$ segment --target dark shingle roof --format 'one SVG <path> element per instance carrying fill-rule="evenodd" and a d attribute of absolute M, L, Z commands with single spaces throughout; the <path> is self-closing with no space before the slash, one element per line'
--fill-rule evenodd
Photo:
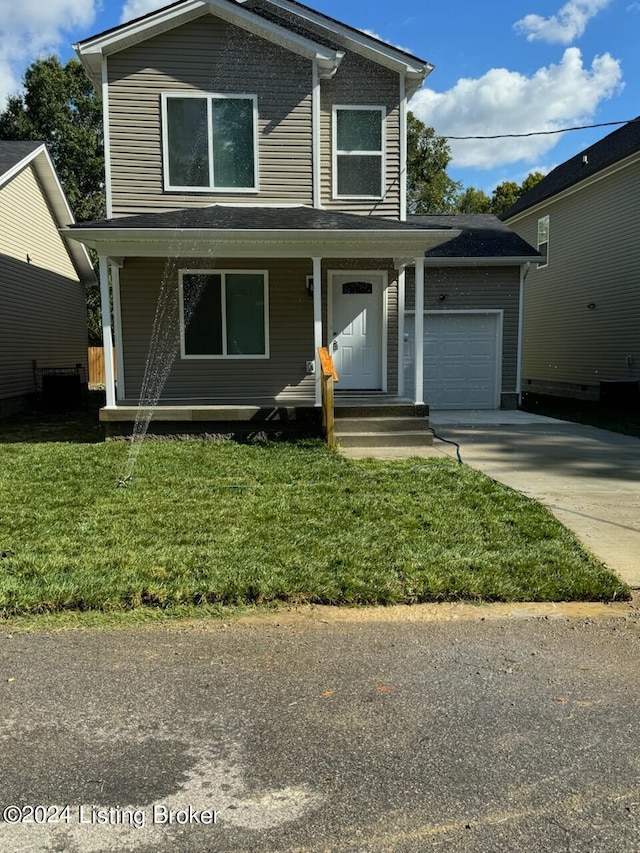
<path fill-rule="evenodd" d="M 640 117 L 638 117 L 563 163 L 557 167 L 541 180 L 537 185 L 527 192 L 500 217 L 505 220 L 526 209 L 595 174 L 640 149 Z"/>
<path fill-rule="evenodd" d="M 295 22 L 292 16 L 278 15 L 261 3 L 255 4 L 251 2 L 247 5 L 254 13 L 259 15 L 299 34 L 303 34 L 323 44 L 329 45 L 329 41 L 321 41 L 316 33 L 311 31 L 302 24 Z M 293 5 L 310 12 L 327 22 L 329 26 L 337 24 L 359 36 L 399 53 L 424 64 L 426 61 L 404 50 L 379 39 L 301 3 L 296 0 L 289 0 Z M 82 40 L 79 44 L 83 44 L 97 38 L 114 33 L 133 23 L 137 23 L 154 16 L 160 11 L 178 7 L 186 3 L 186 0 L 177 0 L 154 10 Z"/>
<path fill-rule="evenodd" d="M 356 231 L 404 231 L 453 229 L 459 227 L 453 222 L 401 222 L 377 216 L 360 216 L 354 214 L 316 209 L 302 205 L 289 207 L 231 206 L 215 204 L 205 207 L 182 209 L 169 212 L 152 213 L 76 224 L 70 228 L 121 229 L 215 230 Z"/>
<path fill-rule="evenodd" d="M 0 141 L 0 178 L 4 175 L 19 163 L 43 145 L 43 142 L 23 141 Z"/>
<path fill-rule="evenodd" d="M 461 234 L 450 241 L 427 251 L 425 257 L 456 258 L 501 258 L 510 257 L 519 258 L 523 257 L 540 258 L 539 253 L 524 240 L 494 215 L 484 214 L 468 214 L 466 215 L 414 215 L 408 217 L 408 223 L 421 224 L 426 227 L 437 228 L 447 227 L 461 230 Z"/>

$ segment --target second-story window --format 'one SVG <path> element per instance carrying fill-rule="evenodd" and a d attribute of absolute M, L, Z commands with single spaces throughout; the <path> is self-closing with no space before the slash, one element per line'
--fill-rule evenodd
<path fill-rule="evenodd" d="M 333 106 L 333 196 L 339 198 L 382 198 L 384 190 L 384 130 L 385 108 L 377 106 Z"/>
<path fill-rule="evenodd" d="M 545 259 L 544 264 L 539 264 L 538 269 L 546 267 L 549 262 L 549 243 L 550 221 L 549 214 L 538 219 L 537 248 L 540 253 Z"/>
<path fill-rule="evenodd" d="M 164 184 L 166 190 L 251 192 L 258 190 L 257 161 L 257 97 L 252 95 L 184 94 L 164 94 L 162 98 L 164 161 Z"/>

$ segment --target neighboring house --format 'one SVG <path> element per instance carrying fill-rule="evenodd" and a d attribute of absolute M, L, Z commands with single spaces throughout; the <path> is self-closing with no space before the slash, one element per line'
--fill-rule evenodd
<path fill-rule="evenodd" d="M 37 384 L 41 384 L 43 371 L 80 368 L 82 382 L 86 380 L 87 358 L 87 329 L 85 285 L 97 281 L 85 248 L 74 241 L 67 242 L 60 237 L 59 229 L 74 221 L 45 145 L 39 142 L 0 141 L 0 414 L 10 413 L 35 394 Z"/>
<path fill-rule="evenodd" d="M 131 420 L 138 401 L 155 398 L 145 378 L 151 339 L 151 363 L 166 375 L 154 417 L 185 421 L 224 418 L 225 406 L 242 405 L 268 413 L 289 407 L 289 414 L 319 406 L 321 396 L 317 349 L 328 345 L 337 366 L 340 394 L 408 402 L 420 413 L 431 401 L 431 388 L 425 382 L 424 293 L 429 284 L 434 251 L 465 234 L 460 221 L 444 217 L 407 218 L 406 183 L 406 105 L 433 67 L 427 62 L 290 0 L 184 0 L 84 41 L 75 47 L 84 67 L 103 96 L 106 140 L 108 220 L 72 226 L 65 233 L 96 249 L 100 255 L 103 303 L 108 305 L 110 268 L 113 293 L 118 384 L 109 376 L 103 421 Z M 489 268 L 478 244 L 468 259 L 460 244 L 460 274 L 449 290 L 468 286 L 471 263 L 483 268 L 473 287 L 483 293 L 457 297 L 443 307 L 505 311 L 509 363 L 513 358 L 513 304 L 517 302 L 521 266 L 539 254 L 519 240 L 519 250 L 505 268 L 502 256 Z M 513 404 L 518 383 L 511 367 L 502 371 L 502 324 L 493 320 L 496 372 L 510 377 L 481 404 L 499 406 L 501 389 Z M 407 292 L 407 269 L 417 285 Z M 452 262 L 447 255 L 434 272 Z"/>
<path fill-rule="evenodd" d="M 523 367 L 523 391 L 594 400 L 603 392 L 611 393 L 611 383 L 637 383 L 640 378 L 640 155 L 640 118 L 618 129 L 553 170 L 504 214 L 504 221 L 543 253 L 546 263 L 531 271 L 526 280 L 525 293 Z M 629 386 L 637 394 L 637 385 Z"/>

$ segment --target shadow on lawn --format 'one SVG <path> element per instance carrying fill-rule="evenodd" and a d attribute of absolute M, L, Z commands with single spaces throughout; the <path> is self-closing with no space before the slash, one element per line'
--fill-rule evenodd
<path fill-rule="evenodd" d="M 100 443 L 104 441 L 104 431 L 99 421 L 99 409 L 104 403 L 104 394 L 100 392 L 89 392 L 86 408 L 61 411 L 53 411 L 33 408 L 0 420 L 0 444 L 19 443 Z"/>

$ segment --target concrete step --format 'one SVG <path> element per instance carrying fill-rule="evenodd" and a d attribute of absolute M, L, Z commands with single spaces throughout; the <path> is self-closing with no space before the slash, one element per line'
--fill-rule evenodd
<path fill-rule="evenodd" d="M 420 430 L 384 433 L 376 432 L 340 433 L 336 429 L 336 441 L 340 446 L 353 448 L 358 447 L 369 448 L 376 447 L 380 448 L 407 447 L 423 448 L 433 445 L 433 435 L 429 432 Z"/>
<path fill-rule="evenodd" d="M 367 418 L 353 417 L 336 419 L 336 433 L 388 433 L 420 431 L 425 429 L 428 424 L 428 419 L 418 419 L 414 417 L 389 417 Z"/>

